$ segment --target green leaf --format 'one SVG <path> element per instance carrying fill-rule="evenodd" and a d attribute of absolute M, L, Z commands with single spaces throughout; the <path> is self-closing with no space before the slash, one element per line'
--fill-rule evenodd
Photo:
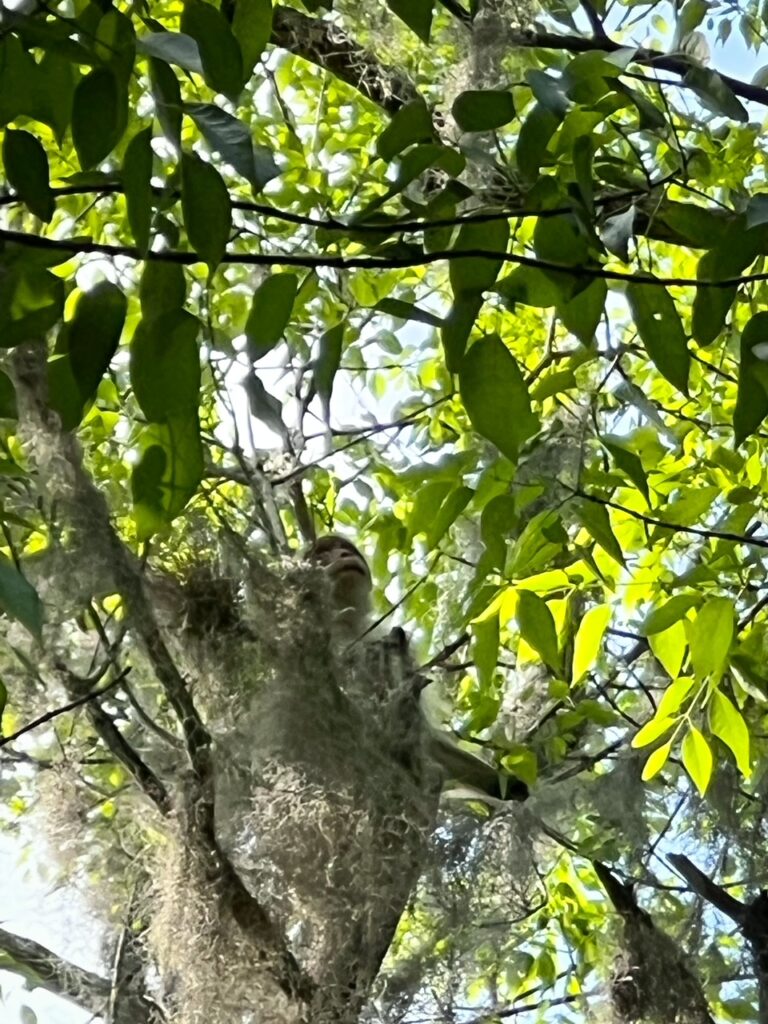
<path fill-rule="evenodd" d="M 94 51 L 100 60 L 113 71 L 117 79 L 126 87 L 133 71 L 136 47 L 135 33 L 131 19 L 115 8 L 106 10 L 100 19 L 96 30 Z"/>
<path fill-rule="evenodd" d="M 117 350 L 127 311 L 127 301 L 121 290 L 110 282 L 102 281 L 79 297 L 72 319 L 64 324 L 57 340 L 56 353 L 48 367 L 49 405 L 59 414 L 63 430 L 73 430 L 79 423 L 85 407 L 92 399 Z"/>
<path fill-rule="evenodd" d="M 193 119 L 211 148 L 216 151 L 243 177 L 251 184 L 255 192 L 259 192 L 267 182 L 279 174 L 279 169 L 270 151 L 261 146 L 257 155 L 248 129 L 240 120 L 213 104 L 187 103 L 183 108 Z"/>
<path fill-rule="evenodd" d="M 746 109 L 734 93 L 717 72 L 699 65 L 692 65 L 686 73 L 683 79 L 683 84 L 695 92 L 703 106 L 715 113 L 736 121 L 746 123 L 750 119 Z"/>
<path fill-rule="evenodd" d="M 578 683 L 594 667 L 600 652 L 605 631 L 611 616 L 611 609 L 609 605 L 597 605 L 586 612 L 579 625 L 574 641 L 572 668 L 572 683 Z"/>
<path fill-rule="evenodd" d="M 239 44 L 225 18 L 217 8 L 203 0 L 185 0 L 180 23 L 181 31 L 196 41 L 199 50 L 205 81 L 214 91 L 219 92 L 234 102 L 238 99 L 245 82 L 243 70 L 243 57 Z"/>
<path fill-rule="evenodd" d="M 452 258 L 449 267 L 449 278 L 454 295 L 464 292 L 481 292 L 493 288 L 503 263 L 501 259 L 476 257 L 472 258 Z M 485 250 L 493 252 L 506 253 L 509 236 L 509 223 L 505 219 L 482 224 L 472 223 L 462 225 L 453 248 L 456 253 L 465 250 Z"/>
<path fill-rule="evenodd" d="M 289 322 L 298 288 L 298 277 L 294 274 L 274 274 L 264 280 L 254 292 L 251 308 L 245 329 L 249 355 L 252 360 L 257 360 L 271 350 L 282 338 Z"/>
<path fill-rule="evenodd" d="M 640 627 L 639 631 L 641 636 L 649 636 L 656 633 L 663 632 L 686 615 L 687 611 L 699 604 L 701 596 L 692 594 L 676 595 L 659 607 L 655 608 L 649 613 Z"/>
<path fill-rule="evenodd" d="M 567 330 L 578 338 L 583 345 L 589 346 L 593 344 L 596 331 L 604 311 L 607 292 L 607 285 L 604 280 L 596 279 L 572 298 L 557 303 L 557 314 Z"/>
<path fill-rule="evenodd" d="M 624 566 L 624 559 L 622 549 L 613 532 L 608 511 L 604 505 L 592 502 L 585 499 L 577 499 L 574 503 L 578 520 L 591 536 L 619 565 Z"/>
<path fill-rule="evenodd" d="M 198 42 L 190 35 L 176 32 L 158 31 L 137 38 L 137 48 L 139 52 L 166 64 L 174 64 L 187 71 L 203 75 L 203 63 Z"/>
<path fill-rule="evenodd" d="M 433 550 L 440 542 L 444 536 L 468 504 L 475 492 L 470 488 L 462 485 L 452 489 L 441 504 L 426 531 L 426 542 L 428 550 Z"/>
<path fill-rule="evenodd" d="M 515 463 L 520 446 L 539 429 L 539 422 L 531 410 L 529 395 L 517 362 L 497 335 L 490 335 L 474 344 L 464 358 L 459 373 L 460 394 L 467 414 L 474 429 L 494 444 L 502 453 Z"/>
<path fill-rule="evenodd" d="M 478 681 L 481 686 L 491 686 L 496 672 L 499 648 L 500 630 L 498 615 L 493 615 L 486 619 L 472 624 L 472 657 L 478 676 Z"/>
<path fill-rule="evenodd" d="M 186 286 L 184 270 L 181 265 L 166 260 L 150 260 L 145 262 L 139 286 L 139 294 L 142 317 L 148 321 L 160 316 L 161 314 L 182 308 L 186 298 Z"/>
<path fill-rule="evenodd" d="M 547 148 L 562 119 L 538 102 L 526 116 L 519 133 L 516 148 L 516 157 L 519 172 L 524 182 L 532 184 L 539 178 L 542 166 L 547 158 Z"/>
<path fill-rule="evenodd" d="M 272 0 L 235 0 L 232 30 L 241 50 L 244 76 L 246 82 L 251 75 L 254 67 L 260 59 L 269 42 L 272 30 Z"/>
<path fill-rule="evenodd" d="M 130 377 L 136 398 L 148 420 L 161 423 L 178 416 L 184 417 L 198 407 L 200 383 L 200 359 L 197 337 L 200 324 L 196 317 L 181 309 L 174 309 L 150 320 L 142 319 L 133 335 L 130 354 Z"/>
<path fill-rule="evenodd" d="M 250 410 L 252 414 L 263 422 L 273 431 L 284 440 L 288 440 L 290 436 L 282 417 L 282 405 L 279 399 L 269 393 L 256 373 L 251 370 L 244 381 L 244 386 L 248 397 Z"/>
<path fill-rule="evenodd" d="M 705 346 L 715 341 L 725 324 L 726 318 L 737 292 L 736 286 L 726 288 L 698 287 L 694 298 L 692 314 L 692 333 L 698 344 Z M 703 254 L 697 266 L 697 279 L 703 281 L 713 280 L 717 275 L 719 254 L 715 249 Z"/>
<path fill-rule="evenodd" d="M 690 655 L 695 677 L 699 682 L 711 677 L 718 681 L 724 670 L 735 632 L 735 609 L 731 598 L 719 597 L 710 599 L 702 606 L 689 630 Z"/>
<path fill-rule="evenodd" d="M 672 739 L 652 752 L 649 756 L 645 764 L 641 777 L 643 781 L 650 781 L 665 765 L 670 753 L 672 744 Z"/>
<path fill-rule="evenodd" d="M 693 677 L 681 677 L 674 679 L 664 692 L 657 708 L 656 717 L 663 718 L 673 716 L 678 712 L 690 693 L 694 685 Z M 677 624 L 681 632 L 684 632 L 682 624 Z"/>
<path fill-rule="evenodd" d="M 765 363 L 757 353 L 765 353 L 768 340 L 768 312 L 759 312 L 754 315 L 745 326 L 741 336 L 739 374 L 737 399 L 733 417 L 734 439 L 737 446 L 756 431 L 768 413 L 768 393 L 760 378 L 758 368 Z"/>
<path fill-rule="evenodd" d="M 152 128 L 148 127 L 136 134 L 127 146 L 123 162 L 122 177 L 129 224 L 137 247 L 142 255 L 146 254 L 149 248 L 152 211 L 152 199 L 151 180 L 153 159 L 152 146 Z"/>
<path fill-rule="evenodd" d="M 207 263 L 211 275 L 224 256 L 232 225 L 231 202 L 227 188 L 216 168 L 202 160 L 197 154 L 183 153 L 181 163 L 182 207 L 186 229 L 190 244 L 203 261 Z"/>
<path fill-rule="evenodd" d="M 36 639 L 41 637 L 43 623 L 43 608 L 42 603 L 36 591 L 10 560 L 0 554 L 0 606 L 6 614 L 20 622 Z"/>
<path fill-rule="evenodd" d="M 747 779 L 751 777 L 752 771 L 750 760 L 750 738 L 747 726 L 742 715 L 728 697 L 719 690 L 715 690 L 712 694 L 708 707 L 710 729 L 732 752 L 742 775 Z"/>
<path fill-rule="evenodd" d="M 182 104 L 180 87 L 176 75 L 165 61 L 150 57 L 149 64 L 151 89 L 155 107 L 155 113 L 163 133 L 178 152 L 181 148 Z"/>
<path fill-rule="evenodd" d="M 701 796 L 705 794 L 712 776 L 713 762 L 711 750 L 704 736 L 695 726 L 691 725 L 683 740 L 681 751 L 683 765 L 694 783 Z"/>
<path fill-rule="evenodd" d="M 407 103 L 396 112 L 377 140 L 377 153 L 383 160 L 390 161 L 412 144 L 434 141 L 435 131 L 429 111 L 423 98 L 419 97 Z"/>
<path fill-rule="evenodd" d="M 79 81 L 74 94 L 72 118 L 72 135 L 80 166 L 85 170 L 95 166 L 111 153 L 123 134 L 128 115 L 126 90 L 122 87 L 111 70 L 104 66 L 93 70 Z"/>
<path fill-rule="evenodd" d="M 64 281 L 45 270 L 34 266 L 18 263 L 4 269 L 0 276 L 0 347 L 9 348 L 28 340 L 41 337 L 61 319 L 64 300 Z"/>
<path fill-rule="evenodd" d="M 589 243 L 579 228 L 576 218 L 568 214 L 554 217 L 537 218 L 533 237 L 535 253 L 539 259 L 565 265 L 569 265 L 582 267 L 589 262 Z"/>
<path fill-rule="evenodd" d="M 322 402 L 327 419 L 335 375 L 340 364 L 344 333 L 344 323 L 340 322 L 324 332 L 320 339 L 319 346 L 319 354 L 314 366 L 313 381 L 314 387 Z"/>
<path fill-rule="evenodd" d="M 516 112 L 512 94 L 506 90 L 471 90 L 460 93 L 454 101 L 452 107 L 452 115 L 461 130 L 467 132 L 483 132 L 493 130 L 506 124 L 514 118 Z"/>
<path fill-rule="evenodd" d="M 449 313 L 443 321 L 441 331 L 441 340 L 445 356 L 446 368 L 450 374 L 457 372 L 460 368 L 471 332 L 484 301 L 481 292 L 462 292 L 457 295 Z"/>
<path fill-rule="evenodd" d="M 656 715 L 645 724 L 635 735 L 632 739 L 631 746 L 636 749 L 649 745 L 653 743 L 671 729 L 677 723 L 677 718 L 673 717 L 661 717 Z"/>
<path fill-rule="evenodd" d="M 677 679 L 684 663 L 687 646 L 687 636 L 684 621 L 677 621 L 673 625 L 661 632 L 655 632 L 649 636 L 649 645 L 653 654 L 672 679 Z"/>
<path fill-rule="evenodd" d="M 388 8 L 414 31 L 423 42 L 429 43 L 433 13 L 433 0 L 386 0 Z"/>
<path fill-rule="evenodd" d="M 141 459 L 134 469 L 131 482 L 134 505 L 134 514 L 138 539 L 143 541 L 160 531 L 166 531 L 169 524 L 183 509 L 196 492 L 203 473 L 204 463 L 197 408 L 167 418 L 166 422 L 150 424 L 141 435 L 144 451 Z"/>
<path fill-rule="evenodd" d="M 1 679 L 0 682 L 0 735 L 2 735 L 2 719 L 5 708 L 7 704 L 8 696 L 7 688 Z"/>
<path fill-rule="evenodd" d="M 520 590 L 517 597 L 516 618 L 520 633 L 527 644 L 537 652 L 545 663 L 557 674 L 561 673 L 561 662 L 554 618 L 546 602 L 532 591 Z"/>
<path fill-rule="evenodd" d="M 601 439 L 602 444 L 611 455 L 617 467 L 637 488 L 645 498 L 646 504 L 650 505 L 650 495 L 645 471 L 641 460 L 638 455 L 627 447 L 624 439 L 614 435 L 604 435 Z"/>
<path fill-rule="evenodd" d="M 441 318 L 408 302 L 393 298 L 385 298 L 377 303 L 374 308 L 379 311 L 398 319 L 412 320 L 435 327 L 439 327 L 444 323 Z"/>
<path fill-rule="evenodd" d="M 52 219 L 55 208 L 55 200 L 50 188 L 48 159 L 44 148 L 37 138 L 29 132 L 5 128 L 2 152 L 6 179 L 31 212 L 41 220 L 48 222 Z"/>
<path fill-rule="evenodd" d="M 687 395 L 690 360 L 684 329 L 675 305 L 666 289 L 661 286 L 644 283 L 629 283 L 626 292 L 635 325 L 651 360 L 663 376 L 683 393 Z"/>

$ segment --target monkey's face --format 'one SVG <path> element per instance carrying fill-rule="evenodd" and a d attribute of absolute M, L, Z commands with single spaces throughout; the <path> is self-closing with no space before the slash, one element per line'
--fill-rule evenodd
<path fill-rule="evenodd" d="M 317 540 L 308 553 L 308 558 L 324 567 L 330 579 L 332 598 L 337 622 L 347 625 L 351 629 L 363 630 L 368 613 L 372 583 L 371 576 L 366 560 L 354 544 L 342 537 L 335 535 L 328 535 Z"/>

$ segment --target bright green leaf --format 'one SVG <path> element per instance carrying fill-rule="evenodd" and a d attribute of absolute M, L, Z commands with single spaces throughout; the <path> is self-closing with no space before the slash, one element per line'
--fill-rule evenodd
<path fill-rule="evenodd" d="M 692 677 L 680 677 L 673 680 L 664 692 L 656 710 L 656 718 L 665 718 L 674 716 L 680 709 L 693 687 L 695 682 Z M 682 630 L 682 624 L 676 625 Z"/>
<path fill-rule="evenodd" d="M 687 648 L 687 635 L 684 623 L 678 620 L 666 630 L 649 635 L 649 645 L 653 654 L 672 679 L 676 679 L 679 675 L 683 665 Z"/>
<path fill-rule="evenodd" d="M 594 667 L 600 652 L 604 633 L 611 616 L 611 608 L 608 604 L 596 606 L 588 610 L 580 622 L 574 641 L 572 669 L 572 682 L 577 683 Z"/>
<path fill-rule="evenodd" d="M 672 728 L 675 724 L 677 719 L 673 717 L 660 717 L 657 715 L 652 718 L 636 733 L 631 742 L 632 747 L 638 749 L 653 743 Z"/>
<path fill-rule="evenodd" d="M 709 600 L 702 606 L 689 630 L 689 637 L 691 660 L 696 680 L 702 681 L 709 677 L 719 679 L 723 672 L 734 637 L 735 627 L 735 612 L 733 602 L 730 598 L 718 597 Z"/>
<path fill-rule="evenodd" d="M 715 690 L 712 694 L 708 707 L 710 728 L 713 734 L 717 736 L 732 752 L 742 775 L 746 778 L 750 778 L 752 771 L 750 760 L 750 738 L 748 728 L 742 715 L 728 697 L 719 690 Z"/>
<path fill-rule="evenodd" d="M 148 420 L 162 423 L 175 416 L 185 416 L 198 407 L 200 380 L 200 359 L 197 337 L 200 325 L 198 319 L 183 310 L 175 309 L 150 320 L 141 320 L 133 335 L 130 356 L 130 376 L 136 398 Z"/>
<path fill-rule="evenodd" d="M 561 662 L 554 618 L 546 602 L 532 591 L 520 590 L 517 598 L 516 617 L 521 636 L 530 647 L 537 652 L 545 663 L 558 675 L 561 670 Z"/>
<path fill-rule="evenodd" d="M 666 630 L 684 616 L 690 608 L 695 607 L 700 601 L 700 596 L 693 594 L 682 594 L 674 596 L 662 605 L 651 610 L 640 627 L 639 631 L 642 636 L 649 636 Z"/>
<path fill-rule="evenodd" d="M 683 765 L 694 783 L 701 796 L 705 794 L 712 776 L 713 762 L 712 752 L 707 741 L 703 735 L 695 726 L 691 725 L 682 742 L 681 752 Z"/>
<path fill-rule="evenodd" d="M 613 532 L 608 511 L 604 505 L 583 499 L 575 499 L 574 504 L 578 520 L 591 536 L 619 565 L 624 566 L 624 556 L 620 545 Z"/>
<path fill-rule="evenodd" d="M 655 750 L 650 754 L 643 769 L 641 777 L 643 781 L 649 781 L 662 770 L 669 756 L 671 749 L 672 742 L 671 740 L 666 743 Z"/>

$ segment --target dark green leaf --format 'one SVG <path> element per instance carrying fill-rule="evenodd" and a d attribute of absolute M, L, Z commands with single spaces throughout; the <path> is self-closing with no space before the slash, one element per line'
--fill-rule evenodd
<path fill-rule="evenodd" d="M 46 270 L 18 263 L 9 267 L 0 268 L 0 347 L 10 348 L 24 341 L 41 337 L 61 319 L 64 300 L 64 282 Z"/>
<path fill-rule="evenodd" d="M 255 158 L 254 147 L 249 131 L 241 121 L 213 104 L 190 103 L 184 105 L 184 111 L 192 117 L 211 148 L 216 151 L 243 177 L 252 185 L 255 192 L 260 191 L 267 182 L 279 174 L 279 168 L 270 154 L 268 162 L 263 153 L 259 162 Z"/>
<path fill-rule="evenodd" d="M 126 87 L 133 70 L 136 47 L 135 33 L 131 19 L 114 7 L 106 11 L 99 21 L 95 35 L 95 51 L 100 60 L 114 72 L 117 79 Z"/>
<path fill-rule="evenodd" d="M 66 131 L 70 126 L 75 88 L 75 70 L 70 60 L 61 55 L 51 52 L 46 52 L 38 66 L 39 79 L 44 86 L 39 99 L 37 119 L 50 126 L 54 132 L 58 144 L 61 145 Z"/>
<path fill-rule="evenodd" d="M 150 80 L 157 118 L 164 135 L 178 151 L 181 147 L 182 105 L 180 88 L 176 75 L 165 61 L 154 58 L 149 59 Z"/>
<path fill-rule="evenodd" d="M 516 156 L 518 169 L 523 180 L 529 183 L 535 182 L 539 177 L 541 169 L 547 157 L 547 146 L 558 127 L 561 119 L 538 102 L 527 115 L 520 129 L 516 147 Z"/>
<path fill-rule="evenodd" d="M 51 221 L 55 208 L 55 201 L 50 188 L 48 160 L 45 150 L 37 138 L 28 132 L 6 128 L 3 143 L 3 161 L 6 177 L 9 183 L 33 214 L 45 222 Z"/>
<path fill-rule="evenodd" d="M 203 63 L 197 41 L 189 35 L 181 33 L 160 31 L 151 33 L 141 37 L 137 40 L 137 50 L 151 58 L 157 58 L 160 62 L 174 64 L 186 70 L 194 73 L 203 74 Z"/>
<path fill-rule="evenodd" d="M 236 0 L 234 7 L 234 14 L 232 22 L 232 30 L 241 50 L 245 81 L 250 77 L 255 65 L 260 59 L 270 39 L 272 28 L 272 0 Z"/>
<path fill-rule="evenodd" d="M 252 360 L 257 360 L 273 348 L 282 338 L 289 322 L 298 287 L 298 277 L 294 274 L 273 274 L 262 282 L 254 293 L 250 312 L 245 329 L 249 355 Z"/>
<path fill-rule="evenodd" d="M 7 687 L 0 679 L 0 734 L 2 731 L 2 717 L 7 703 L 8 695 Z"/>
<path fill-rule="evenodd" d="M 395 318 L 420 322 L 435 327 L 440 327 L 443 322 L 441 318 L 411 303 L 393 298 L 386 298 L 377 303 L 374 308 L 379 311 Z"/>
<path fill-rule="evenodd" d="M 118 346 L 126 314 L 127 304 L 125 297 L 117 286 L 109 282 L 101 282 L 79 297 L 72 319 L 64 325 L 57 340 L 56 353 L 48 367 L 49 405 L 59 414 L 63 429 L 72 430 L 79 424 L 85 407 L 93 398 Z"/>
<path fill-rule="evenodd" d="M 314 387 L 323 404 L 327 418 L 335 375 L 340 364 L 344 333 L 344 323 L 340 322 L 324 332 L 320 339 L 318 357 L 315 361 L 313 379 Z"/>
<path fill-rule="evenodd" d="M 606 435 L 601 438 L 603 444 L 610 454 L 619 470 L 627 476 L 643 495 L 647 504 L 650 504 L 650 495 L 645 471 L 641 460 L 638 455 L 627 447 L 624 439 L 618 436 Z"/>
<path fill-rule="evenodd" d="M 162 260 L 147 260 L 141 277 L 139 291 L 142 317 L 146 320 L 154 319 L 164 313 L 182 308 L 186 298 L 186 285 L 184 271 L 181 265 Z"/>
<path fill-rule="evenodd" d="M 137 535 L 139 540 L 146 540 L 157 532 L 164 532 L 175 516 L 179 514 L 196 491 L 202 476 L 204 466 L 197 408 L 173 416 L 163 423 L 155 423 L 146 428 L 142 438 L 144 450 L 141 460 L 134 469 L 131 480 Z"/>
<path fill-rule="evenodd" d="M 273 431 L 284 440 L 288 439 L 290 435 L 282 417 L 282 405 L 279 399 L 268 392 L 261 380 L 255 372 L 251 370 L 243 383 L 248 397 L 250 410 L 252 414 L 263 422 Z"/>
<path fill-rule="evenodd" d="M 199 321 L 185 310 L 175 309 L 150 320 L 142 319 L 133 335 L 130 357 L 130 377 L 136 398 L 148 420 L 163 423 L 175 416 L 184 416 L 197 408 L 199 399 L 200 377 L 200 359 L 197 341 Z"/>
<path fill-rule="evenodd" d="M 607 283 L 601 279 L 596 279 L 572 298 L 557 304 L 557 312 L 560 319 L 567 330 L 576 336 L 583 345 L 591 346 L 594 340 L 596 330 L 604 311 L 607 294 Z"/>
<path fill-rule="evenodd" d="M 764 353 L 768 353 L 768 312 L 759 312 L 748 321 L 741 335 L 739 375 L 737 399 L 733 419 L 735 442 L 737 446 L 756 431 L 768 413 L 768 391 L 760 378 L 758 368 L 766 365 Z"/>
<path fill-rule="evenodd" d="M 433 123 L 425 102 L 420 97 L 406 104 L 397 111 L 377 140 L 377 153 L 383 160 L 390 161 L 409 146 L 415 143 L 432 141 L 435 135 Z"/>
<path fill-rule="evenodd" d="M 626 292 L 636 327 L 651 360 L 664 377 L 684 394 L 688 393 L 688 380 L 690 364 L 690 356 L 682 323 L 673 301 L 666 289 L 659 285 L 630 282 Z"/>
<path fill-rule="evenodd" d="M 244 86 L 243 59 L 240 47 L 227 21 L 218 9 L 204 0 L 185 0 L 180 25 L 182 33 L 189 35 L 196 41 L 202 62 L 205 81 L 215 91 L 223 94 L 233 101 L 237 100 Z"/>
<path fill-rule="evenodd" d="M 216 168 L 202 160 L 198 155 L 184 153 L 182 157 L 181 168 L 182 190 L 182 208 L 189 241 L 192 247 L 208 265 L 212 274 L 225 254 L 231 228 L 231 202 L 227 188 Z"/>
<path fill-rule="evenodd" d="M 719 288 L 698 287 L 694 298 L 692 316 L 692 332 L 695 339 L 699 344 L 705 346 L 710 344 L 717 338 L 725 323 L 727 316 L 737 292 L 736 286 Z M 714 250 L 703 254 L 697 267 L 697 279 L 710 281 L 717 266 L 718 254 Z"/>
<path fill-rule="evenodd" d="M 452 257 L 449 268 L 449 278 L 454 295 L 464 292 L 480 292 L 491 289 L 495 283 L 503 263 L 501 259 L 475 257 L 462 259 Z M 470 223 L 462 225 L 453 248 L 456 253 L 465 250 L 482 250 L 502 253 L 506 252 L 509 236 L 509 223 L 505 219 L 488 223 Z"/>
<path fill-rule="evenodd" d="M 491 335 L 475 343 L 469 350 L 462 361 L 459 376 L 461 398 L 473 428 L 490 441 L 512 461 L 516 461 L 519 448 L 538 428 L 538 421 L 531 410 L 529 395 L 517 362 L 498 336 Z"/>
<path fill-rule="evenodd" d="M 539 259 L 559 264 L 567 265 L 584 266 L 589 261 L 589 246 L 587 240 L 580 230 L 576 218 L 570 215 L 540 218 L 536 222 L 533 238 L 535 253 Z"/>
<path fill-rule="evenodd" d="M 695 92 L 702 104 L 708 109 L 715 113 L 737 121 L 746 123 L 749 119 L 747 110 L 717 72 L 702 66 L 694 65 L 687 72 L 683 80 L 684 84 Z"/>
<path fill-rule="evenodd" d="M 409 26 L 423 42 L 429 43 L 433 12 L 433 0 L 386 0 L 388 8 Z"/>
<path fill-rule="evenodd" d="M 532 591 L 520 590 L 518 594 L 516 617 L 521 636 L 529 646 L 535 650 L 546 664 L 558 675 L 561 671 L 561 664 L 556 629 L 552 614 L 545 601 Z"/>
<path fill-rule="evenodd" d="M 508 90 L 474 90 L 461 93 L 453 102 L 452 113 L 457 124 L 463 132 L 481 132 L 493 130 L 506 124 L 515 117 L 515 107 L 512 95 Z"/>
<path fill-rule="evenodd" d="M 152 146 L 152 128 L 148 127 L 136 134 L 126 148 L 122 170 L 122 178 L 129 222 L 136 245 L 142 255 L 146 254 L 149 248 L 152 205 L 151 179 L 153 159 Z"/>
<path fill-rule="evenodd" d="M 0 606 L 8 615 L 17 620 L 34 636 L 38 638 L 41 636 L 43 621 L 43 607 L 37 592 L 27 580 L 5 556 L 0 556 Z"/>
<path fill-rule="evenodd" d="M 577 499 L 574 503 L 579 521 L 591 536 L 615 561 L 624 566 L 624 558 L 622 550 L 613 532 L 608 511 L 603 505 L 583 499 Z"/>
<path fill-rule="evenodd" d="M 122 136 L 127 118 L 127 94 L 110 69 L 102 67 L 93 70 L 79 81 L 74 95 L 72 121 L 72 137 L 82 169 L 92 168 L 104 159 L 114 148 Z"/>
<path fill-rule="evenodd" d="M 441 331 L 441 341 L 445 355 L 446 367 L 449 373 L 458 372 L 464 355 L 469 337 L 483 303 L 482 293 L 476 292 L 461 292 L 457 296 L 447 316 L 444 320 Z"/>
<path fill-rule="evenodd" d="M 472 498 L 474 492 L 471 488 L 464 486 L 459 486 L 451 489 L 430 523 L 426 531 L 426 543 L 429 550 L 433 550 L 439 543 Z"/>

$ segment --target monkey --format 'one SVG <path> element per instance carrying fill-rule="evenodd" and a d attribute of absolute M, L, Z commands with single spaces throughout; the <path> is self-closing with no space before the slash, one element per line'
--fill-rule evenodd
<path fill-rule="evenodd" d="M 358 548 L 346 538 L 333 534 L 320 537 L 307 552 L 307 559 L 325 568 L 330 580 L 334 619 L 333 631 L 344 639 L 357 640 L 366 635 L 371 608 L 372 577 L 367 561 Z M 463 795 L 489 801 L 524 800 L 529 796 L 527 786 L 521 780 L 501 774 L 485 761 L 462 748 L 454 738 L 433 724 L 426 713 L 423 691 L 430 682 L 422 677 L 416 683 L 422 695 L 419 706 L 424 742 L 424 753 L 439 770 L 443 782 L 456 782 L 463 788 Z M 403 654 L 407 654 L 407 640 L 403 631 L 397 629 L 384 641 L 392 644 L 394 638 Z"/>

